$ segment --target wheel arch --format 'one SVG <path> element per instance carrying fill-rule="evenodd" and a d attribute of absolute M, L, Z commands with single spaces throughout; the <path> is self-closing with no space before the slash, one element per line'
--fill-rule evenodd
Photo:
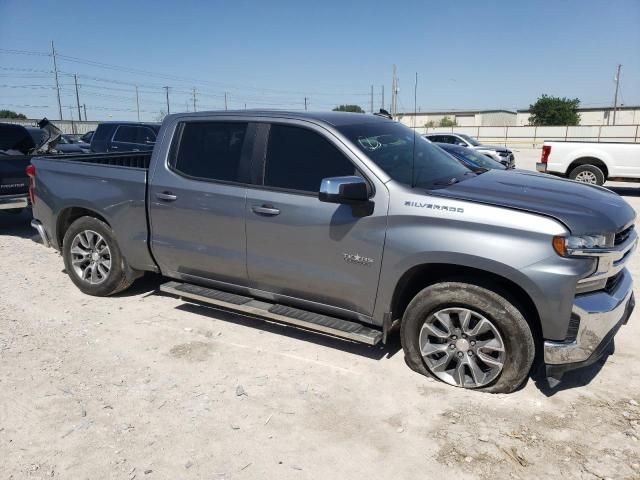
<path fill-rule="evenodd" d="M 601 169 L 605 176 L 605 181 L 609 176 L 609 170 L 605 162 L 599 158 L 592 156 L 582 156 L 577 158 L 571 162 L 567 170 L 567 175 L 570 175 L 573 170 L 578 167 L 582 165 L 592 165 L 597 167 Z"/>
<path fill-rule="evenodd" d="M 62 249 L 63 240 L 66 232 L 73 222 L 79 218 L 86 216 L 95 218 L 101 220 L 111 228 L 110 222 L 101 214 L 93 210 L 87 208 L 74 206 L 75 207 L 67 207 L 60 211 L 57 217 L 56 226 L 56 239 L 58 246 Z"/>
<path fill-rule="evenodd" d="M 521 312 L 531 327 L 536 343 L 542 340 L 542 331 L 540 313 L 529 292 L 518 283 L 500 274 L 484 269 L 462 265 L 435 263 L 427 263 L 413 266 L 404 273 L 397 282 L 392 296 L 390 308 L 394 319 L 401 320 L 408 305 L 418 292 L 430 285 L 446 281 L 459 281 L 473 284 L 490 289 L 500 294 L 513 303 Z"/>

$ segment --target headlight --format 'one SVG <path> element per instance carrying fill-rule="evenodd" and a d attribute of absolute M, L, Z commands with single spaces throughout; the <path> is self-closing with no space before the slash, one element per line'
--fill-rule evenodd
<path fill-rule="evenodd" d="M 561 256 L 566 256 L 571 254 L 573 250 L 579 250 L 605 248 L 611 247 L 613 243 L 613 235 L 600 234 L 598 235 L 592 235 L 570 236 L 566 237 L 558 236 L 554 237 L 552 242 L 554 250 Z"/>

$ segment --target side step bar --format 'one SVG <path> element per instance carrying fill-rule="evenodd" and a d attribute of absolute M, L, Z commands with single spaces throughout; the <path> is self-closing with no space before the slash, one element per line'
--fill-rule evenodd
<path fill-rule="evenodd" d="M 186 283 L 171 281 L 160 286 L 161 291 L 178 297 L 223 307 L 235 311 L 252 314 L 270 320 L 295 326 L 370 345 L 376 345 L 382 338 L 382 332 L 357 323 L 286 306 L 263 301 L 244 296 Z"/>

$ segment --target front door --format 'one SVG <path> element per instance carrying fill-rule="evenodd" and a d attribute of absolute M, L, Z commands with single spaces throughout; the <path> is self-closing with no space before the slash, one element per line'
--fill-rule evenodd
<path fill-rule="evenodd" d="M 246 286 L 245 204 L 246 200 L 246 187 L 242 182 L 243 163 L 250 155 L 247 139 L 247 123 L 211 121 L 186 121 L 178 124 L 167 162 L 158 162 L 149 184 L 149 203 L 152 252 L 164 275 L 185 279 L 191 276 Z"/>
<path fill-rule="evenodd" d="M 250 287 L 298 300 L 328 305 L 367 315 L 372 313 L 378 284 L 386 227 L 388 199 L 387 191 L 383 184 L 371 185 L 373 210 L 364 214 L 351 206 L 320 202 L 317 197 L 322 178 L 359 174 L 351 154 L 323 130 L 282 124 L 272 124 L 269 132 L 260 187 L 248 189 L 246 206 L 247 248 L 247 265 Z"/>

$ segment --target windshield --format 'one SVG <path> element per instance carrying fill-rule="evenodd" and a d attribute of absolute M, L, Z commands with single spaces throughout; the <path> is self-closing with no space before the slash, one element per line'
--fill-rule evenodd
<path fill-rule="evenodd" d="M 472 174 L 471 170 L 439 148 L 408 127 L 394 122 L 371 122 L 337 127 L 341 132 L 393 179 L 406 185 L 427 188 L 450 185 L 466 178 Z"/>
<path fill-rule="evenodd" d="M 470 144 L 474 146 L 477 146 L 482 145 L 476 139 L 468 135 L 462 134 L 457 134 L 464 139 Z"/>
<path fill-rule="evenodd" d="M 482 154 L 470 149 L 466 148 L 462 149 L 456 149 L 450 152 L 456 156 L 460 157 L 463 161 L 465 160 L 470 161 L 476 164 L 481 167 L 491 169 L 506 169 L 506 167 L 500 163 Z"/>

